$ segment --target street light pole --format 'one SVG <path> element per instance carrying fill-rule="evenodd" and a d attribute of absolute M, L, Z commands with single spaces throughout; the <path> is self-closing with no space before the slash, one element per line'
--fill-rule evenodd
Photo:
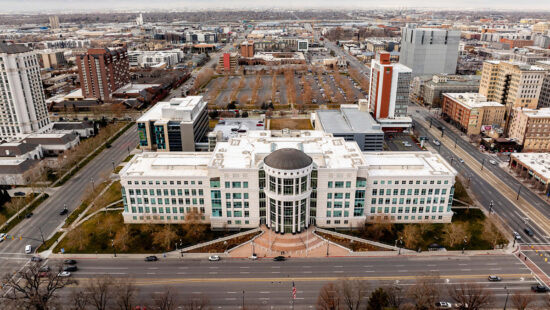
<path fill-rule="evenodd" d="M 327 239 L 327 248 L 326 255 L 328 258 L 329 254 L 329 243 Z"/>
<path fill-rule="evenodd" d="M 506 310 L 508 299 L 509 295 L 509 291 L 506 286 L 504 287 L 507 293 L 504 306 L 503 309 L 504 310 Z"/>
<path fill-rule="evenodd" d="M 94 179 L 92 178 L 90 178 L 90 180 L 92 184 L 93 191 L 95 191 L 95 186 Z"/>
<path fill-rule="evenodd" d="M 458 137 L 455 137 L 455 143 L 454 147 L 456 150 L 457 144 Z"/>
<path fill-rule="evenodd" d="M 481 170 L 483 170 L 484 166 L 485 158 L 482 159 Z"/>
<path fill-rule="evenodd" d="M 112 161 L 113 171 L 115 168 L 115 163 L 116 162 Z"/>
<path fill-rule="evenodd" d="M 245 292 L 243 289 L 242 294 L 242 310 L 244 310 L 244 308 L 245 310 L 244 305 Z"/>
<path fill-rule="evenodd" d="M 521 190 L 522 186 L 522 184 L 520 184 L 517 194 L 516 200 L 519 200 Z"/>

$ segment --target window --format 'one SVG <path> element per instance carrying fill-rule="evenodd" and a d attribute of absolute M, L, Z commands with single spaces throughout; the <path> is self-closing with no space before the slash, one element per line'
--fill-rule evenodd
<path fill-rule="evenodd" d="M 334 182 L 330 181 L 328 183 L 328 188 L 332 188 L 333 187 L 333 183 Z"/>
<path fill-rule="evenodd" d="M 344 182 L 342 181 L 338 181 L 336 182 L 335 183 L 335 188 L 343 188 L 344 186 Z"/>
<path fill-rule="evenodd" d="M 225 182 L 225 188 L 230 188 L 230 182 Z"/>
<path fill-rule="evenodd" d="M 243 188 L 248 188 L 248 182 L 243 182 Z"/>
<path fill-rule="evenodd" d="M 351 188 L 351 181 L 346 181 L 346 188 Z"/>
<path fill-rule="evenodd" d="M 232 184 L 231 184 L 233 188 L 241 188 L 241 182 L 232 182 Z"/>

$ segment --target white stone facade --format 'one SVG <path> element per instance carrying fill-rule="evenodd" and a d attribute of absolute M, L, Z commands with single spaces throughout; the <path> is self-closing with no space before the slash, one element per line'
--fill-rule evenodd
<path fill-rule="evenodd" d="M 252 131 L 218 144 L 212 153 L 190 153 L 186 152 L 154 153 L 147 152 L 135 156 L 120 172 L 125 209 L 123 215 L 126 223 L 179 223 L 185 221 L 186 214 L 194 211 L 200 213 L 204 222 L 210 223 L 213 228 L 250 228 L 265 224 L 277 232 L 296 233 L 311 225 L 330 228 L 346 228 L 362 226 L 365 222 L 383 221 L 403 223 L 432 222 L 449 223 L 452 216 L 451 206 L 456 172 L 440 155 L 427 152 L 362 152 L 355 142 L 348 142 L 319 131 Z M 294 155 L 279 156 L 282 150 L 294 150 Z M 268 158 L 277 153 L 276 162 Z"/>

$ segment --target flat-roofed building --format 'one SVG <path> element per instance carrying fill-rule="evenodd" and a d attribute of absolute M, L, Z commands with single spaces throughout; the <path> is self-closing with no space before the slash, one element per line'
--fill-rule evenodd
<path fill-rule="evenodd" d="M 512 153 L 510 156 L 509 166 L 520 176 L 526 179 L 527 183 L 531 183 L 534 188 L 543 191 L 544 195 L 549 196 L 550 194 L 550 153 Z"/>
<path fill-rule="evenodd" d="M 202 221 L 210 224 L 212 228 L 250 228 L 265 224 L 273 230 L 282 233 L 296 233 L 304 231 L 310 225 L 332 228 L 346 228 L 363 226 L 367 222 L 383 221 L 399 223 L 449 223 L 453 214 L 451 210 L 456 170 L 439 155 L 429 152 L 362 152 L 356 142 L 345 140 L 320 131 L 251 131 L 217 144 L 213 152 L 142 153 L 133 157 L 120 173 L 124 206 L 123 218 L 126 223 L 185 223 L 187 213 L 198 213 Z"/>
<path fill-rule="evenodd" d="M 384 133 L 380 126 L 368 112 L 364 111 L 360 111 L 357 105 L 341 105 L 340 110 L 315 110 L 315 129 L 330 133 L 335 137 L 341 137 L 348 141 L 355 141 L 362 151 L 382 151 L 384 142 Z"/>
<path fill-rule="evenodd" d="M 509 138 L 515 139 L 516 143 L 523 146 L 523 152 L 550 152 L 550 108 L 532 109 L 525 109 L 517 108 L 513 110 L 508 133 Z"/>
<path fill-rule="evenodd" d="M 450 119 L 453 124 L 468 135 L 476 135 L 480 134 L 482 130 L 498 129 L 503 127 L 505 119 L 505 113 L 506 109 L 504 105 L 496 102 L 488 102 L 486 97 L 477 93 L 443 93 L 442 115 Z"/>
<path fill-rule="evenodd" d="M 169 151 L 195 151 L 195 144 L 204 139 L 208 128 L 208 124 L 207 105 L 202 96 L 189 96 L 185 98 L 174 98 L 167 102 L 159 102 L 137 120 L 139 140 L 140 146 L 146 150 Z"/>

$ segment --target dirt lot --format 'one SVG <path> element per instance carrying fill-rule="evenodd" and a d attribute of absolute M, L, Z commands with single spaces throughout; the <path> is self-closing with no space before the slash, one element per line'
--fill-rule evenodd
<path fill-rule="evenodd" d="M 280 119 L 270 119 L 269 122 L 270 130 L 279 130 L 287 128 L 289 129 L 298 130 L 313 130 L 313 128 L 309 119 L 295 119 L 284 118 Z"/>

